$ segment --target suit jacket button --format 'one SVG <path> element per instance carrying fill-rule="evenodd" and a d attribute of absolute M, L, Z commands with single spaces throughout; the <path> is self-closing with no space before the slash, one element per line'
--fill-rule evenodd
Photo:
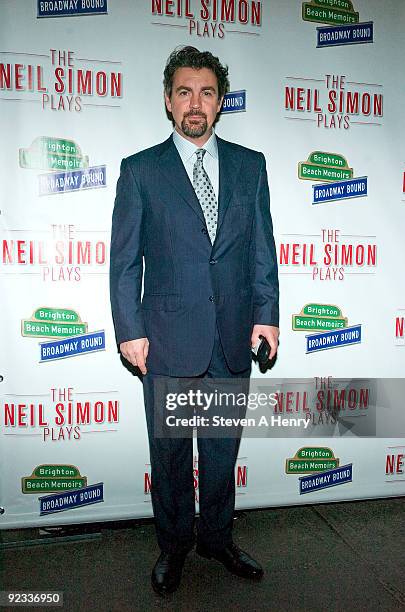
<path fill-rule="evenodd" d="M 202 228 L 201 231 L 203 234 L 207 235 L 208 233 L 207 229 L 206 228 Z"/>
<path fill-rule="evenodd" d="M 212 265 L 216 264 L 218 262 L 214 259 L 210 259 L 209 263 Z"/>
<path fill-rule="evenodd" d="M 211 302 L 215 302 L 215 297 L 214 296 L 210 296 L 209 299 Z"/>

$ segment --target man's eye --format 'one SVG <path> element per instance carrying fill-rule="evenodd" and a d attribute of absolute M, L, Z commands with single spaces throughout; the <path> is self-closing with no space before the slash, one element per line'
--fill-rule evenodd
<path fill-rule="evenodd" d="M 182 96 L 187 95 L 188 93 L 188 92 L 184 90 L 185 91 L 181 91 L 179 95 Z"/>
<path fill-rule="evenodd" d="M 209 96 L 213 95 L 212 94 L 212 92 L 207 90 L 207 91 L 204 92 L 204 95 Z"/>

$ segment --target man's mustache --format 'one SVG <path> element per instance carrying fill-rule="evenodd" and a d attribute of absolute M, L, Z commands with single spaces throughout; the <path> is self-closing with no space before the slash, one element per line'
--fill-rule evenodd
<path fill-rule="evenodd" d="M 191 116 L 200 116 L 206 119 L 207 118 L 206 114 L 201 111 L 188 111 L 188 112 L 184 114 L 183 119 L 184 119 Z"/>

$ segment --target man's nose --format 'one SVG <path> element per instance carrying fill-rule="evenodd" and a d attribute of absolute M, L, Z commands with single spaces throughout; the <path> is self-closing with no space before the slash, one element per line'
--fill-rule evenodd
<path fill-rule="evenodd" d="M 194 93 L 192 93 L 190 101 L 190 106 L 195 109 L 200 107 L 200 100 L 198 94 Z"/>

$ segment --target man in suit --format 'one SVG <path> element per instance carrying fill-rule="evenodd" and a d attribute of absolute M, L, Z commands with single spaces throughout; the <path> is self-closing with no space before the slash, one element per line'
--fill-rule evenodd
<path fill-rule="evenodd" d="M 160 409 L 155 398 L 157 381 L 183 377 L 199 379 L 248 379 L 251 372 L 251 349 L 263 335 L 271 346 L 270 359 L 275 356 L 278 344 L 278 281 L 265 160 L 263 154 L 220 139 L 213 130 L 225 93 L 229 89 L 228 70 L 209 52 L 201 52 L 191 46 L 173 51 L 168 60 L 164 73 L 164 97 L 167 111 L 174 125 L 173 134 L 162 143 L 122 160 L 113 215 L 111 250 L 110 291 L 116 338 L 122 357 L 141 370 L 151 459 L 152 499 L 160 555 L 152 571 L 152 587 L 160 594 L 172 592 L 179 586 L 185 557 L 195 544 L 192 438 L 165 439 L 155 435 L 155 413 Z M 243 577 L 256 579 L 264 575 L 261 566 L 232 542 L 232 527 L 235 498 L 234 469 L 240 441 L 238 437 L 208 438 L 198 437 L 199 467 L 200 517 L 196 537 L 198 554 L 219 561 L 231 572 Z M 142 278 L 145 290 L 141 299 Z"/>

